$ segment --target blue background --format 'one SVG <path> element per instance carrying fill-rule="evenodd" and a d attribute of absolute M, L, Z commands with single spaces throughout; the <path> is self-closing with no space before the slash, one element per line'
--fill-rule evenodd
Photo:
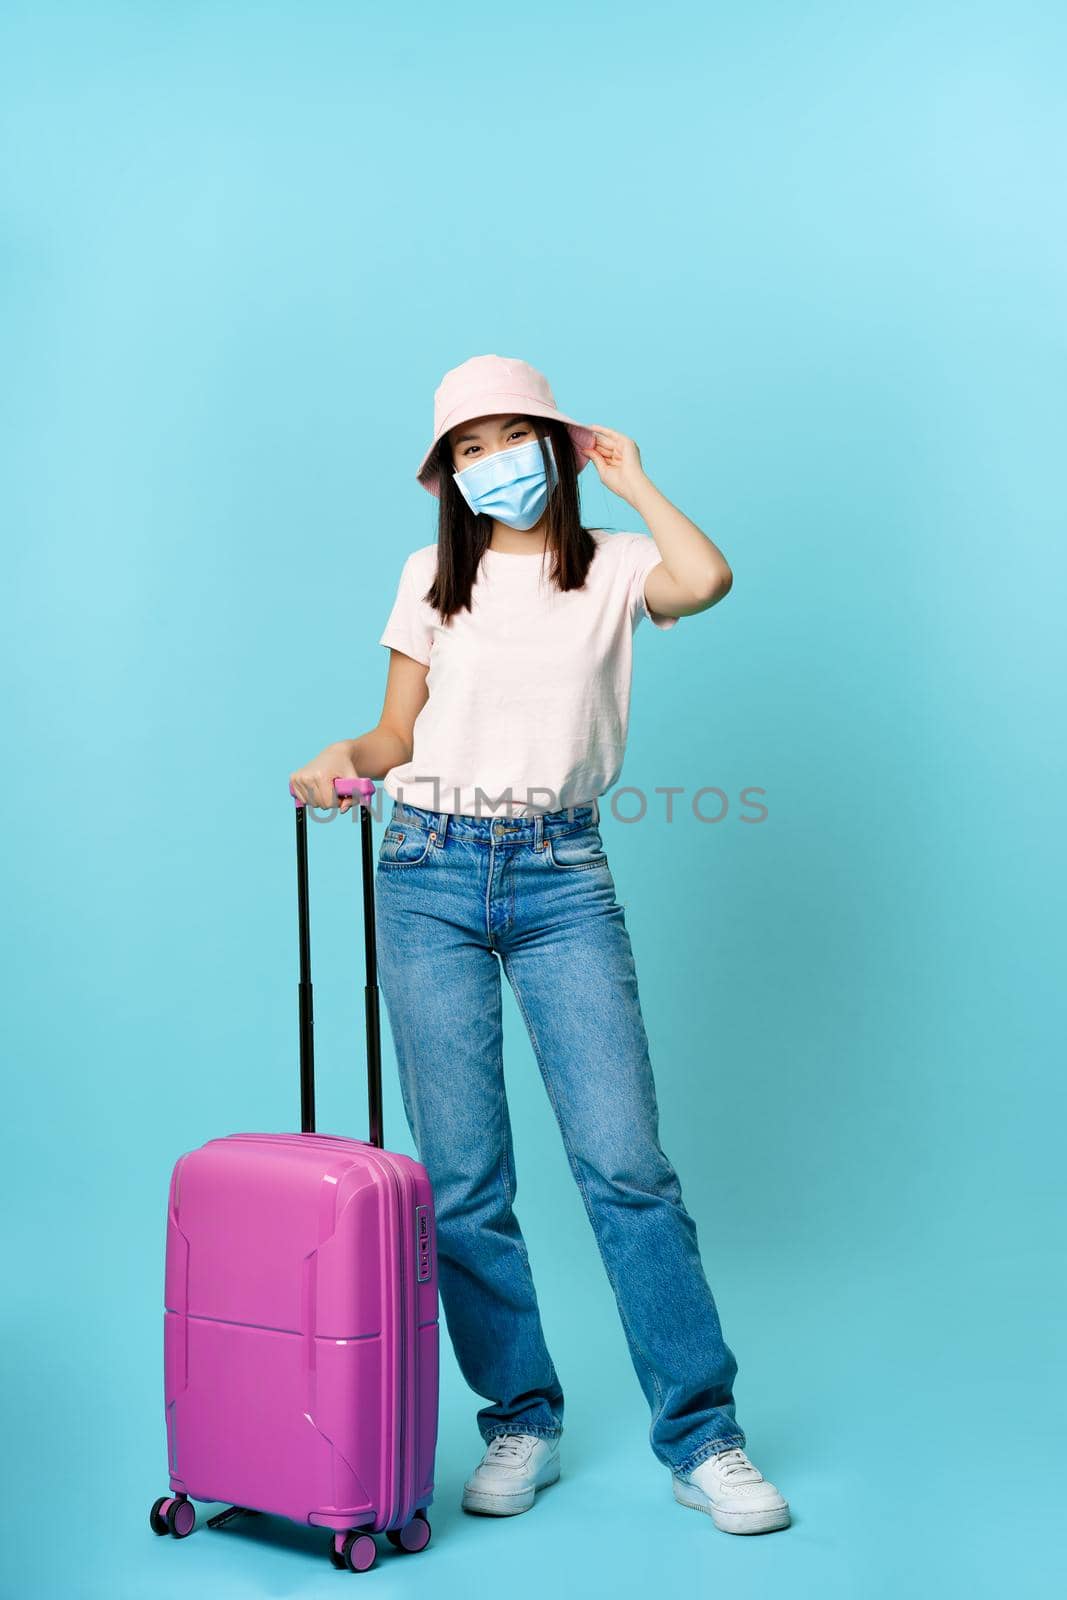
<path fill-rule="evenodd" d="M 328 742 L 377 720 L 388 656 L 377 643 L 404 555 L 435 537 L 434 504 L 414 482 L 441 373 L 476 352 L 523 356 L 547 373 L 564 410 L 635 436 L 652 479 L 723 547 L 736 573 L 728 601 L 664 636 L 641 625 L 624 784 L 766 788 L 768 820 L 603 822 L 635 946 L 668 1151 L 678 1168 L 740 1371 L 736 1397 L 753 1457 L 793 1502 L 791 1532 L 733 1540 L 673 1502 L 607 1284 L 511 995 L 507 1068 L 521 1179 L 518 1204 L 568 1405 L 563 1478 L 526 1516 L 495 1522 L 459 1512 L 460 1485 L 481 1452 L 470 1394 L 444 1341 L 439 1481 L 430 1551 L 364 1577 L 378 1593 L 721 1593 L 744 1597 L 1053 1594 L 1062 1493 L 1062 1257 L 1051 1255 L 1062 1161 L 1065 218 L 1064 11 L 1054 4 L 542 4 L 514 9 L 326 4 L 12 4 L 0 22 L 5 723 L 5 1123 L 3 1593 L 118 1597 L 334 1593 L 321 1535 L 284 1524 L 157 1542 L 146 1510 L 166 1487 L 161 1358 L 163 1221 L 172 1161 L 213 1134 L 296 1121 L 295 926 L 287 773 Z M 312 835 L 321 1127 L 364 1133 L 354 831 L 339 821 Z M 642 527 L 587 468 L 581 481 L 587 523 Z M 386 1139 L 410 1150 L 387 1039 Z"/>

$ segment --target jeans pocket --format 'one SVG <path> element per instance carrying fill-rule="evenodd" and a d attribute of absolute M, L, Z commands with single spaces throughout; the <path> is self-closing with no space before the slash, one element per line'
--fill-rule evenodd
<path fill-rule="evenodd" d="M 593 823 L 563 834 L 545 834 L 546 858 L 552 867 L 567 871 L 577 871 L 605 867 L 608 863 L 598 825 Z"/>
<path fill-rule="evenodd" d="M 414 824 L 405 822 L 404 824 L 392 824 L 387 828 L 378 851 L 378 865 L 384 867 L 416 866 L 425 861 L 433 849 L 435 840 L 433 832 Z"/>

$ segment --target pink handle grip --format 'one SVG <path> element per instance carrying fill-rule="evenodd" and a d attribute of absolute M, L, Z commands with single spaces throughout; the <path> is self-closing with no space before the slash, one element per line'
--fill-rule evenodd
<path fill-rule="evenodd" d="M 339 798 L 350 798 L 358 796 L 361 802 L 370 800 L 375 791 L 375 786 L 372 780 L 365 778 L 347 778 L 339 777 L 334 779 L 334 789 Z M 298 808 L 306 803 L 296 796 L 290 782 L 289 792 Z"/>

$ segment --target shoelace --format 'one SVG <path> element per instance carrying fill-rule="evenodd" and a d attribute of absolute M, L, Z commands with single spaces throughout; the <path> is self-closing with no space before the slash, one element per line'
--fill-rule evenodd
<path fill-rule="evenodd" d="M 505 1458 L 517 1459 L 523 1454 L 526 1446 L 523 1435 L 515 1433 L 494 1436 L 490 1443 L 489 1449 L 494 1459 Z"/>
<path fill-rule="evenodd" d="M 714 1460 L 718 1463 L 722 1479 L 732 1482 L 739 1481 L 758 1481 L 762 1476 L 739 1447 L 715 1454 Z"/>

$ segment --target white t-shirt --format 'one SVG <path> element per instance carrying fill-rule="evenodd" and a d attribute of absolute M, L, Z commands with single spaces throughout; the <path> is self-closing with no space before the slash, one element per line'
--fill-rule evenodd
<path fill-rule="evenodd" d="M 518 816 L 589 803 L 612 786 L 621 771 L 628 730 L 633 634 L 643 615 L 665 631 L 678 619 L 650 611 L 644 596 L 644 578 L 661 559 L 656 542 L 648 535 L 592 529 L 597 548 L 582 589 L 559 592 L 549 578 L 551 555 L 485 551 L 472 592 L 470 609 L 455 614 L 445 625 L 424 598 L 436 572 L 437 544 L 416 549 L 404 563 L 393 608 L 379 642 L 426 664 L 429 698 L 414 722 L 412 759 L 387 771 L 382 782 L 390 797 L 430 810 L 481 816 Z"/>

